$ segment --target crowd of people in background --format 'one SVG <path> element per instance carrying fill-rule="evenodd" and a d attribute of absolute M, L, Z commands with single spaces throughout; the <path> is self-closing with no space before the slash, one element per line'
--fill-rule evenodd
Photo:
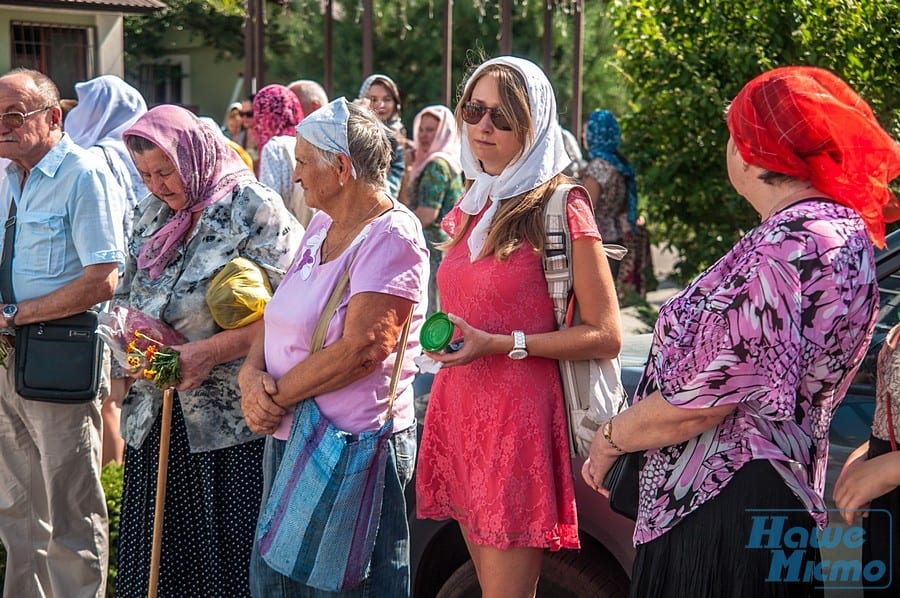
<path fill-rule="evenodd" d="M 900 150 L 859 96 L 834 74 L 812 67 L 775 68 L 746 84 L 728 109 L 726 165 L 731 185 L 760 215 L 761 223 L 661 309 L 648 362 L 631 407 L 602 423 L 582 472 L 572 472 L 558 360 L 616 358 L 623 342 L 618 307 L 644 298 L 653 281 L 648 228 L 639 203 L 639 174 L 624 155 L 619 121 L 608 109 L 593 110 L 585 121 L 581 144 L 559 124 L 554 87 L 539 66 L 508 55 L 471 66 L 456 106 L 425 105 L 404 128 L 402 86 L 384 73 L 367 76 L 354 97 L 333 99 L 312 79 L 267 85 L 214 119 L 171 104 L 149 108 L 136 88 L 110 74 L 76 84 L 77 99 L 63 100 L 52 81 L 35 70 L 17 69 L 0 77 L 0 156 L 10 161 L 0 179 L 0 205 L 10 207 L 0 273 L 0 343 L 7 358 L 16 353 L 15 328 L 97 307 L 137 309 L 183 336 L 168 449 L 168 483 L 158 585 L 160 596 L 401 596 L 410 594 L 406 488 L 416 470 L 417 517 L 458 521 L 484 596 L 535 596 L 545 551 L 580 548 L 574 475 L 602 494 L 604 475 L 623 451 L 643 452 L 631 596 L 814 595 L 812 585 L 766 582 L 765 560 L 746 558 L 749 508 L 792 509 L 791 525 L 821 529 L 828 423 L 868 345 L 878 301 L 873 252 L 898 201 L 887 185 L 900 174 Z M 117 596 L 146 596 L 150 580 L 163 390 L 120 365 L 107 351 L 97 400 L 63 405 L 19 397 L 14 367 L 0 377 L 0 536 L 6 548 L 5 595 L 103 596 L 110 548 L 100 470 L 107 461 L 124 462 L 124 487 L 118 539 Z M 383 495 L 365 583 L 342 592 L 327 592 L 278 569 L 261 546 L 258 525 L 279 470 L 292 467 L 289 439 L 301 418 L 325 421 L 356 439 L 388 425 Z M 873 502 L 900 515 L 893 409 L 897 336 L 892 331 L 879 362 L 879 404 L 872 439 L 848 460 L 834 496 L 848 514 Z M 559 187 L 574 183 L 565 200 L 580 324 L 558 330 L 542 267 L 544 207 Z M 207 292 L 218 272 L 240 257 L 253 262 L 270 290 L 269 303 L 254 323 L 226 329 L 212 312 Z M 460 344 L 454 352 L 426 352 L 437 367 L 418 452 L 413 397 L 422 322 L 445 311 Z M 603 243 L 623 244 L 629 251 L 622 263 L 606 260 Z"/>

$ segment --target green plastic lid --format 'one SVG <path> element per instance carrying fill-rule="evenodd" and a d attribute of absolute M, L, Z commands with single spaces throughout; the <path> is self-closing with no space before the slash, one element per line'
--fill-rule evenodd
<path fill-rule="evenodd" d="M 420 333 L 420 343 L 424 350 L 431 352 L 437 352 L 443 350 L 449 343 L 452 337 L 455 328 L 453 324 L 449 319 L 446 313 L 439 311 L 428 317 L 422 326 Z"/>

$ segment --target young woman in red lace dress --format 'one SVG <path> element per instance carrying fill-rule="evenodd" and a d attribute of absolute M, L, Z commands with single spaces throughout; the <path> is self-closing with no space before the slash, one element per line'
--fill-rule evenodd
<path fill-rule="evenodd" d="M 469 79 L 455 115 L 462 126 L 462 164 L 471 187 L 442 223 L 451 239 L 436 278 L 442 303 L 465 343 L 457 353 L 429 355 L 443 364 L 432 387 L 417 469 L 417 501 L 419 517 L 458 520 L 475 565 L 483 596 L 534 596 L 544 549 L 579 548 L 573 482 L 568 450 L 564 404 L 557 360 L 616 357 L 622 341 L 614 286 L 587 194 L 577 187 L 567 197 L 568 220 L 573 240 L 574 289 L 581 303 L 584 324 L 557 332 L 541 261 L 544 235 L 543 208 L 558 186 L 569 181 L 561 172 L 569 163 L 557 119 L 554 91 L 540 68 L 523 58 L 501 57 L 482 64 Z"/>

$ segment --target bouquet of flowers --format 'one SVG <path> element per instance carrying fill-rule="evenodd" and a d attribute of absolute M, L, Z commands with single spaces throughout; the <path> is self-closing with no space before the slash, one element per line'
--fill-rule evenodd
<path fill-rule="evenodd" d="M 187 343 L 185 337 L 167 325 L 138 310 L 116 305 L 112 310 L 99 315 L 98 333 L 110 348 L 113 355 L 121 366 L 131 374 L 141 373 L 142 377 L 153 382 L 159 388 L 163 389 L 176 385 L 180 379 L 180 353 L 171 346 Z"/>

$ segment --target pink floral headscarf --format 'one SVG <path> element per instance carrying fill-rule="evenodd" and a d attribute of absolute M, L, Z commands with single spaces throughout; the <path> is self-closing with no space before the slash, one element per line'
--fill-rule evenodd
<path fill-rule="evenodd" d="M 291 90 L 281 85 L 273 84 L 264 87 L 254 96 L 253 103 L 255 137 L 259 151 L 273 136 L 294 136 L 296 126 L 304 119 L 304 113 L 298 98 Z"/>
<path fill-rule="evenodd" d="M 167 221 L 142 248 L 137 263 L 139 269 L 149 269 L 151 278 L 158 278 L 177 253 L 178 248 L 191 226 L 191 214 L 201 211 L 226 195 L 238 185 L 255 180 L 253 174 L 229 146 L 223 136 L 217 135 L 195 116 L 184 108 L 172 105 L 161 105 L 151 109 L 131 127 L 123 132 L 123 139 L 132 136 L 142 137 L 154 143 L 171 160 L 178 171 L 187 201 L 185 209 L 173 212 Z"/>
<path fill-rule="evenodd" d="M 416 152 L 416 157 L 410 175 L 410 180 L 415 180 L 429 162 L 437 158 L 443 158 L 454 172 L 458 174 L 462 171 L 460 156 L 461 147 L 458 129 L 453 113 L 446 105 L 430 105 L 421 110 L 415 117 L 413 124 Z M 419 126 L 424 115 L 431 115 L 439 121 L 434 137 L 427 151 L 420 146 Z"/>

